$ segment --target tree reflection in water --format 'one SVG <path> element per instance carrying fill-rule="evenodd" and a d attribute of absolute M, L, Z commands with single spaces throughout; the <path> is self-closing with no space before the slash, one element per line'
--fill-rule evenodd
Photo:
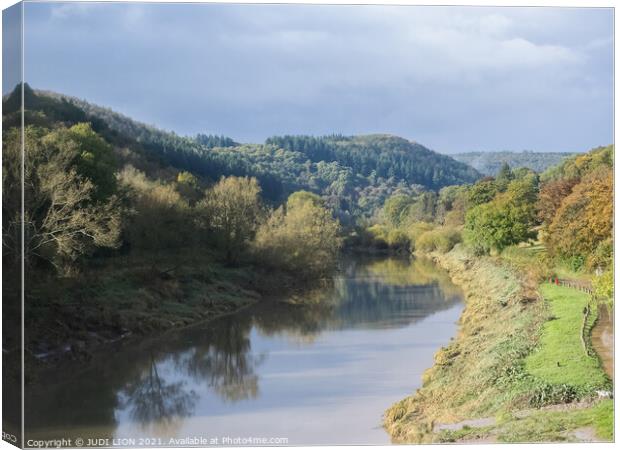
<path fill-rule="evenodd" d="M 30 430 L 43 430 L 48 436 L 51 425 L 59 434 L 75 427 L 99 431 L 89 433 L 107 437 L 130 430 L 136 431 L 133 424 L 146 435 L 170 436 L 179 431 L 187 418 L 210 407 L 213 393 L 222 403 L 234 403 L 256 399 L 260 396 L 259 381 L 260 367 L 267 357 L 257 351 L 256 337 L 276 336 L 304 345 L 310 344 L 326 330 L 398 328 L 408 326 L 436 312 L 448 309 L 461 300 L 461 292 L 430 262 L 421 260 L 367 259 L 357 257 L 343 263 L 342 270 L 330 283 L 322 283 L 302 294 L 280 301 L 264 301 L 239 313 L 210 322 L 149 339 L 111 355 L 91 360 L 88 368 L 72 366 L 51 371 L 49 380 L 56 380 L 39 389 L 30 389 L 26 405 L 33 411 L 29 415 Z M 60 411 L 57 399 L 64 399 Z"/>
<path fill-rule="evenodd" d="M 185 390 L 186 381 L 168 382 L 160 376 L 156 362 L 151 353 L 150 363 L 147 369 L 143 371 L 140 376 L 129 382 L 119 394 L 119 409 L 129 408 L 132 420 L 138 423 L 144 428 L 156 426 L 159 430 L 159 435 L 169 434 L 170 429 L 174 429 L 184 418 L 192 415 L 198 396 L 194 390 Z"/>
<path fill-rule="evenodd" d="M 175 359 L 175 366 L 177 370 L 185 373 L 198 383 L 205 383 L 224 400 L 232 402 L 254 398 L 258 397 L 258 377 L 255 373 L 255 369 L 264 361 L 264 355 L 253 356 L 251 352 L 251 342 L 249 336 L 252 325 L 250 317 L 242 314 L 237 316 L 231 316 L 221 319 L 216 326 L 201 330 L 200 345 L 194 346 L 187 351 L 177 355 Z"/>

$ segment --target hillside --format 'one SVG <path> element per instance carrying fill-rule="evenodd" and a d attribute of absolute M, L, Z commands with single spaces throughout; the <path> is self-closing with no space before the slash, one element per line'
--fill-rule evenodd
<path fill-rule="evenodd" d="M 538 173 L 542 173 L 549 168 L 555 166 L 568 157 L 575 155 L 575 153 L 561 152 L 541 152 L 523 151 L 519 152 L 501 151 L 496 152 L 473 152 L 461 153 L 450 155 L 456 160 L 464 163 L 474 168 L 482 174 L 493 176 L 497 175 L 505 161 L 511 168 L 528 168 Z"/>
<path fill-rule="evenodd" d="M 322 161 L 337 162 L 353 169 L 353 171 L 366 177 L 395 178 L 422 185 L 430 189 L 437 190 L 445 186 L 475 181 L 480 175 L 465 164 L 456 162 L 450 157 L 436 153 L 421 145 L 396 136 L 377 134 L 373 135 L 347 137 L 339 135 L 322 137 L 302 136 L 271 137 L 265 142 L 285 149 L 302 152 L 314 162 Z"/>
<path fill-rule="evenodd" d="M 447 156 L 436 153 L 419 144 L 395 136 L 379 135 L 349 137 L 339 136 L 320 137 L 296 136 L 272 137 L 263 144 L 240 144 L 227 137 L 199 135 L 195 137 L 185 137 L 141 123 L 113 111 L 76 98 L 46 91 L 33 90 L 25 85 L 26 124 L 50 127 L 57 123 L 69 126 L 82 122 L 90 122 L 94 130 L 113 146 L 119 169 L 129 163 L 153 179 L 172 180 L 181 171 L 189 171 L 207 185 L 224 176 L 252 176 L 258 179 L 264 199 L 275 204 L 280 203 L 293 192 L 303 189 L 316 193 L 325 199 L 343 223 L 352 223 L 361 217 L 370 217 L 387 198 L 395 193 L 417 194 L 425 190 L 437 190 L 448 185 L 472 182 L 481 177 L 475 170 Z M 15 92 L 4 99 L 4 127 L 15 125 L 18 117 L 19 96 Z"/>

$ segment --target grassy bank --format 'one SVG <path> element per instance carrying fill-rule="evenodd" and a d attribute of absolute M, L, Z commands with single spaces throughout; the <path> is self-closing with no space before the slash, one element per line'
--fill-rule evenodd
<path fill-rule="evenodd" d="M 467 439 L 482 439 L 510 441 L 572 440 L 571 435 L 561 435 L 568 429 L 598 424 L 597 438 L 603 439 L 610 435 L 608 407 L 598 405 L 575 410 L 563 416 L 540 408 L 592 400 L 596 389 L 610 388 L 610 384 L 593 358 L 588 357 L 580 346 L 582 304 L 567 304 L 570 300 L 550 286 L 541 293 L 553 298 L 545 302 L 538 291 L 535 281 L 496 258 L 470 256 L 460 245 L 446 254 L 433 254 L 435 261 L 450 273 L 453 280 L 465 289 L 466 305 L 460 320 L 458 335 L 451 344 L 437 352 L 434 366 L 424 374 L 422 387 L 413 395 L 393 405 L 385 414 L 385 426 L 395 442 L 434 442 Z M 454 424 L 468 419 L 485 419 L 465 426 L 442 429 L 441 424 Z M 571 344 L 567 354 L 559 344 L 561 337 L 568 338 Z M 535 427 L 528 425 L 539 413 L 547 418 Z M 570 364 L 571 373 L 562 378 L 559 370 Z M 532 411 L 526 416 L 514 415 L 519 411 Z"/>
<path fill-rule="evenodd" d="M 133 256 L 129 258 L 103 260 L 98 266 L 89 268 L 77 277 L 33 281 L 27 284 L 26 297 L 26 315 L 29 325 L 26 335 L 27 354 L 32 360 L 71 357 L 88 359 L 90 350 L 98 346 L 133 336 L 140 336 L 213 318 L 234 312 L 257 301 L 262 297 L 273 297 L 296 289 L 294 278 L 287 274 L 269 272 L 252 265 L 229 267 L 218 263 L 205 255 L 187 253 L 178 255 L 170 254 Z"/>
<path fill-rule="evenodd" d="M 601 369 L 597 358 L 588 354 L 580 336 L 584 321 L 584 312 L 590 301 L 590 296 L 586 293 L 565 287 L 545 283 L 540 286 L 540 292 L 548 303 L 552 320 L 547 321 L 543 326 L 540 343 L 536 350 L 525 359 L 525 368 L 528 373 L 555 384 L 566 384 L 587 392 L 596 388 L 605 387 L 608 381 Z M 592 314 L 585 326 L 591 325 Z"/>

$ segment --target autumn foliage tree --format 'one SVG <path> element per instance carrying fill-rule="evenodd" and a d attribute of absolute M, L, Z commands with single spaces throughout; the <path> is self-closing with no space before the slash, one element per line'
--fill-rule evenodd
<path fill-rule="evenodd" d="M 597 247 L 608 240 L 611 235 L 613 223 L 613 171 L 610 167 L 601 166 L 583 178 L 580 183 L 574 186 L 571 193 L 562 200 L 561 204 L 549 226 L 546 241 L 549 252 L 553 255 L 568 259 L 577 259 L 585 263 L 596 253 Z"/>
<path fill-rule="evenodd" d="M 571 192 L 574 186 L 579 181 L 575 179 L 561 179 L 550 181 L 542 185 L 538 198 L 536 207 L 537 211 L 537 216 L 543 225 L 548 226 L 553 220 L 557 211 L 560 207 L 563 201 Z"/>
<path fill-rule="evenodd" d="M 254 249 L 257 255 L 263 263 L 273 265 L 299 274 L 306 277 L 323 273 L 334 266 L 341 243 L 339 232 L 340 226 L 337 220 L 333 218 L 331 212 L 323 206 L 319 198 L 308 193 L 301 194 L 293 193 L 285 205 L 275 210 L 264 224 L 258 230 L 254 244 Z"/>
<path fill-rule="evenodd" d="M 194 241 L 198 230 L 192 226 L 191 212 L 188 203 L 177 190 L 172 183 L 165 183 L 160 180 L 147 178 L 146 174 L 128 165 L 119 173 L 118 178 L 128 204 L 123 233 L 126 243 L 135 251 L 150 251 L 159 252 L 190 247 Z"/>
<path fill-rule="evenodd" d="M 252 239 L 261 220 L 263 209 L 260 197 L 261 190 L 256 178 L 234 177 L 222 177 L 219 182 L 206 191 L 204 199 L 199 202 L 197 206 L 201 212 L 199 221 L 211 232 L 216 233 L 218 237 L 218 243 L 222 246 L 228 263 L 236 263 L 244 250 Z"/>

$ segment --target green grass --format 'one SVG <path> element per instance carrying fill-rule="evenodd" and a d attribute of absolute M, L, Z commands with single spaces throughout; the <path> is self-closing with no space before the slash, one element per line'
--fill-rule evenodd
<path fill-rule="evenodd" d="M 485 427 L 473 427 L 465 426 L 459 430 L 442 430 L 439 434 L 437 438 L 438 442 L 442 443 L 446 443 L 455 442 L 463 440 L 471 440 L 482 439 L 486 438 L 489 434 L 493 427 L 489 426 Z"/>
<path fill-rule="evenodd" d="M 528 270 L 542 251 L 541 247 L 513 248 L 498 258 L 475 258 L 459 247 L 446 254 L 435 257 L 437 261 L 466 292 L 466 308 L 461 317 L 458 337 L 436 354 L 434 366 L 425 372 L 422 387 L 414 394 L 393 405 L 386 413 L 384 424 L 395 442 L 449 442 L 462 440 L 499 439 L 510 442 L 564 441 L 579 440 L 572 431 L 581 427 L 595 427 L 599 439 L 608 439 L 611 434 L 613 403 L 606 402 L 578 410 L 561 405 L 595 397 L 594 389 L 611 389 L 611 383 L 601 368 L 597 357 L 588 355 L 584 350 L 581 338 L 583 311 L 590 297 L 580 291 L 548 284 L 539 285 L 536 281 L 537 272 Z M 491 428 L 471 428 L 433 433 L 434 424 L 459 422 L 464 419 L 494 417 L 498 422 Z M 535 410 L 530 418 L 515 418 L 515 412 L 552 405 L 564 411 Z M 586 331 L 591 327 L 594 316 L 586 323 Z M 526 267 L 524 272 L 516 267 Z"/>
<path fill-rule="evenodd" d="M 551 320 L 544 323 L 539 345 L 535 351 L 525 359 L 525 369 L 529 373 L 552 384 L 566 384 L 581 388 L 605 387 L 608 381 L 596 357 L 588 355 L 584 350 L 580 336 L 583 320 L 583 311 L 589 301 L 589 295 L 570 288 L 545 283 L 540 286 L 540 291 L 550 307 Z"/>
<path fill-rule="evenodd" d="M 490 432 L 496 435 L 499 442 L 540 442 L 579 441 L 574 434 L 574 430 L 585 427 L 592 427 L 595 433 L 595 440 L 613 441 L 613 400 L 604 400 L 589 408 L 559 411 L 537 411 L 524 418 L 513 418 Z"/>

